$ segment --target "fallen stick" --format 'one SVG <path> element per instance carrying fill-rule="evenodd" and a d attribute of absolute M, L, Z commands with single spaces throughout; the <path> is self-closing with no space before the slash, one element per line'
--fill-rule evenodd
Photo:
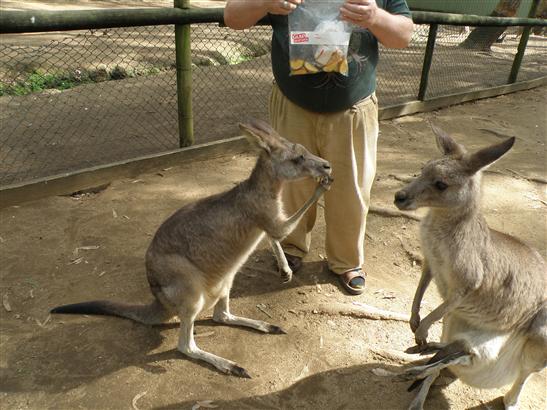
<path fill-rule="evenodd" d="M 359 311 L 364 314 L 370 315 L 370 319 L 379 320 L 387 320 L 402 321 L 407 322 L 410 320 L 410 316 L 402 313 L 385 310 L 366 304 L 359 302 L 354 301 L 352 304 L 358 307 Z"/>
<path fill-rule="evenodd" d="M 506 169 L 506 170 L 521 178 L 531 182 L 535 182 L 545 184 L 547 184 L 547 180 L 543 178 L 539 177 L 533 177 L 524 175 L 514 170 L 507 168 Z"/>
<path fill-rule="evenodd" d="M 384 359 L 394 362 L 405 364 L 411 362 L 415 362 L 421 360 L 426 361 L 429 359 L 422 356 L 414 354 L 414 355 L 395 350 L 387 349 L 377 349 L 373 348 L 369 350 L 375 355 L 379 356 Z"/>
<path fill-rule="evenodd" d="M 373 320 L 391 320 L 408 322 L 410 318 L 409 315 L 380 309 L 373 306 L 357 302 L 353 302 L 353 306 L 348 304 L 340 303 L 321 304 L 313 309 L 313 313 L 319 314 L 347 316 L 357 318 L 363 318 Z"/>
<path fill-rule="evenodd" d="M 410 176 L 395 174 L 389 174 L 388 176 L 393 178 L 401 182 L 407 183 L 412 182 L 415 178 Z"/>
<path fill-rule="evenodd" d="M 417 221 L 421 221 L 421 217 L 417 216 L 417 215 L 396 210 L 381 207 L 373 205 L 369 206 L 369 213 L 371 213 L 386 217 L 401 217 L 406 218 Z"/>
<path fill-rule="evenodd" d="M 367 233 L 366 231 L 365 236 L 368 238 L 372 241 L 376 241 L 376 238 L 373 236 L 368 232 Z"/>
<path fill-rule="evenodd" d="M 509 138 L 514 136 L 489 128 L 478 128 L 478 130 L 484 131 L 488 133 L 492 134 L 499 138 L 505 138 L 503 139 Z"/>
<path fill-rule="evenodd" d="M 483 173 L 500 175 L 506 177 L 510 178 L 514 178 L 514 175 L 511 175 L 507 173 L 501 171 L 495 170 L 487 169 L 482 171 Z"/>
<path fill-rule="evenodd" d="M 273 318 L 272 315 L 265 310 L 265 305 L 261 304 L 257 304 L 256 306 L 259 310 L 270 318 Z"/>
<path fill-rule="evenodd" d="M 132 400 L 132 408 L 135 410 L 139 410 L 138 406 L 137 408 L 137 403 L 139 399 L 143 397 L 143 396 L 147 394 L 147 391 L 144 391 L 144 392 L 137 394 Z"/>
<path fill-rule="evenodd" d="M 517 177 L 528 181 L 533 182 L 544 184 L 547 184 L 547 179 L 541 178 L 542 177 L 537 177 L 527 176 L 511 169 L 506 169 L 512 173 L 510 174 L 496 170 L 484 170 L 483 172 L 490 174 L 495 174 L 503 176 L 510 178 L 514 178 Z"/>

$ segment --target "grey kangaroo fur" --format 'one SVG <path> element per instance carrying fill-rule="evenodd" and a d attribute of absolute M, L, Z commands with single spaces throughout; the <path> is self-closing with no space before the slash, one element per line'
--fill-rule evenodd
<path fill-rule="evenodd" d="M 430 208 L 420 227 L 421 243 L 424 255 L 423 271 L 413 302 L 410 323 L 417 345 L 412 352 L 438 350 L 437 354 L 425 365 L 412 367 L 397 377 L 398 380 L 415 380 L 412 388 L 421 387 L 411 405 L 410 409 L 422 409 L 430 387 L 442 368 L 447 368 L 466 384 L 481 388 L 494 388 L 513 384 L 503 400 L 506 409 L 516 410 L 520 392 L 531 374 L 542 370 L 547 364 L 547 316 L 546 265 L 539 253 L 515 238 L 489 228 L 480 211 L 481 183 L 481 170 L 505 154 L 513 146 L 514 138 L 471 154 L 442 130 L 433 126 L 439 148 L 444 156 L 425 165 L 420 176 L 395 195 L 395 205 L 402 210 L 411 210 L 421 207 Z M 444 302 L 421 320 L 419 313 L 422 297 L 433 278 Z M 432 323 L 443 319 L 441 343 L 427 343 L 428 331 Z"/>
<path fill-rule="evenodd" d="M 224 373 L 245 377 L 250 377 L 247 371 L 233 362 L 200 349 L 196 345 L 193 334 L 195 318 L 204 310 L 214 307 L 213 321 L 225 324 L 250 327 L 265 333 L 285 333 L 281 328 L 262 321 L 235 316 L 229 312 L 229 295 L 235 275 L 264 236 L 269 236 L 281 270 L 286 280 L 290 280 L 292 274 L 278 242 L 292 231 L 304 213 L 329 187 L 332 181 L 330 163 L 310 153 L 300 145 L 291 143 L 277 134 L 268 124 L 257 120 L 239 126 L 250 141 L 260 148 L 260 154 L 250 177 L 228 191 L 214 195 L 184 206 L 167 219 L 158 229 L 146 253 L 146 273 L 154 299 L 149 305 L 130 305 L 107 301 L 94 301 L 62 306 L 52 309 L 52 313 L 94 314 L 120 316 L 150 325 L 163 323 L 177 315 L 180 320 L 180 336 L 177 349 L 189 357 L 209 363 Z M 307 177 L 319 178 L 320 182 L 311 198 L 292 216 L 288 218 L 283 214 L 280 197 L 282 187 L 285 182 Z"/>

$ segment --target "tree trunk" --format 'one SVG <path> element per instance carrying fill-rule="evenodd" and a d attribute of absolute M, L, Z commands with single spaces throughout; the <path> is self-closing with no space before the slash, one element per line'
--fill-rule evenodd
<path fill-rule="evenodd" d="M 547 17 L 547 0 L 541 0 L 538 6 L 534 16 L 535 18 L 539 18 L 546 19 Z M 532 28 L 532 32 L 537 35 L 541 35 L 545 33 L 547 29 L 543 26 L 535 26 Z"/>
<path fill-rule="evenodd" d="M 482 26 L 474 29 L 464 41 L 459 45 L 464 48 L 485 51 L 489 51 L 492 45 L 503 33 L 506 29 L 506 27 L 494 27 Z M 521 3 L 521 0 L 500 0 L 495 9 L 491 14 L 491 16 L 498 17 L 514 17 L 517 13 L 519 7 Z"/>

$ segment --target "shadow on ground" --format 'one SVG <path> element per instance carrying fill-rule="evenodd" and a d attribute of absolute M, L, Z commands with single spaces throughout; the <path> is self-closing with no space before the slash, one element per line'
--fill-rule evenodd
<path fill-rule="evenodd" d="M 368 363 L 368 364 L 335 369 L 315 374 L 304 378 L 296 382 L 287 388 L 267 394 L 254 396 L 236 400 L 221 400 L 214 403 L 221 409 L 247 410 L 258 409 L 324 409 L 343 410 L 358 409 L 362 410 L 373 409 L 393 409 L 406 407 L 403 403 L 410 403 L 416 392 L 407 393 L 405 390 L 407 385 L 390 381 L 390 377 L 377 376 L 372 373 L 372 369 L 384 369 L 388 371 L 397 371 L 396 367 L 378 363 Z M 449 405 L 440 388 L 433 387 L 427 400 L 429 408 L 440 410 L 449 409 Z M 171 410 L 191 408 L 195 402 L 187 401 L 154 407 L 154 410 Z"/>

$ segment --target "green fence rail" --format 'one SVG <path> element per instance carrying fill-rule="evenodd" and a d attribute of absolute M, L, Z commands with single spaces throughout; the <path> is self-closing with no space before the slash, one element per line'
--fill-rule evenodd
<path fill-rule="evenodd" d="M 39 10 L 12 11 L 4 9 L 0 15 L 0 34 L 75 30 L 158 25 L 210 23 L 215 22 L 223 25 L 223 8 L 190 9 L 178 8 L 158 8 L 154 9 L 78 10 L 57 11 Z M 529 18 L 507 18 L 418 11 L 412 11 L 412 18 L 415 24 L 438 24 L 468 26 L 547 26 L 546 20 Z M 259 24 L 268 24 L 265 20 Z"/>
<path fill-rule="evenodd" d="M 25 10 L 21 11 L 3 10 L 0 14 L 0 34 L 43 32 L 109 28 L 166 25 L 179 24 L 177 25 L 204 23 L 223 23 L 223 8 L 190 9 L 177 7 L 175 8 L 124 9 L 74 10 L 57 11 L 43 10 Z"/>

